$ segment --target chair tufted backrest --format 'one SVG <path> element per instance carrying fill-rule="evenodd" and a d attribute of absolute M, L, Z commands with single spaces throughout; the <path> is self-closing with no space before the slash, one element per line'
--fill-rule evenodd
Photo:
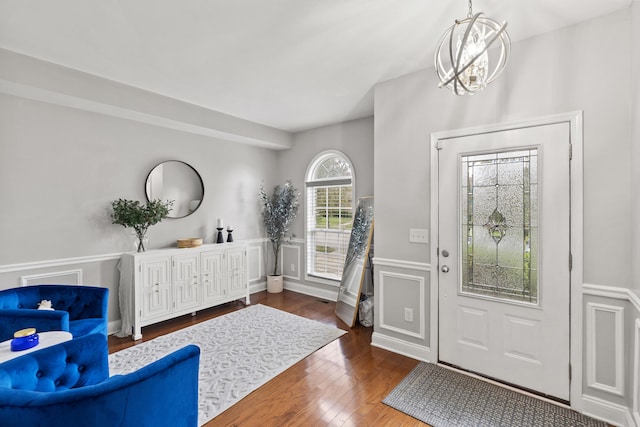
<path fill-rule="evenodd" d="M 36 351 L 0 364 L 0 387 L 22 390 L 46 392 L 65 390 L 99 383 L 108 377 L 108 352 L 107 341 L 104 335 L 98 334 L 91 334 L 71 341 Z"/>
<path fill-rule="evenodd" d="M 87 318 L 106 317 L 108 304 L 108 288 L 79 285 L 75 286 L 63 285 L 38 285 L 41 299 L 50 300 L 54 309 L 59 310 L 63 310 L 68 312 L 70 321 Z"/>
<path fill-rule="evenodd" d="M 38 304 L 41 300 L 39 287 L 35 286 L 28 286 L 26 287 L 9 289 L 0 291 L 0 309 L 24 309 L 22 308 L 36 309 Z"/>
<path fill-rule="evenodd" d="M 37 309 L 39 303 L 43 300 L 50 300 L 54 309 L 68 312 L 70 321 L 80 319 L 106 317 L 108 306 L 108 288 L 79 285 L 55 285 L 38 285 L 15 288 L 0 291 L 0 309 Z"/>

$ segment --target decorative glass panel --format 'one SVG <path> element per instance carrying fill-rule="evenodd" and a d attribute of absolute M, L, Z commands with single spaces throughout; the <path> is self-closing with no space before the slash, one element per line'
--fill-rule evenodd
<path fill-rule="evenodd" d="M 339 157 L 330 157 L 325 160 L 317 166 L 314 172 L 313 179 L 325 179 L 343 177 L 352 177 L 351 169 L 348 163 L 343 159 Z"/>
<path fill-rule="evenodd" d="M 538 304 L 538 245 L 537 149 L 524 150 L 465 156 L 461 157 L 461 237 L 462 253 L 461 266 L 462 278 L 461 291 L 464 293 L 509 300 Z"/>

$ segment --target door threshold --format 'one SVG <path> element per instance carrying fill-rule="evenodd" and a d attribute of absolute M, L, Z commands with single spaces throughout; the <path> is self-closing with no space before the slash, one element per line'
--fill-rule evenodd
<path fill-rule="evenodd" d="M 445 362 L 439 361 L 435 364 L 439 366 L 468 376 L 497 386 L 535 398 L 539 399 L 546 402 L 551 403 L 563 408 L 571 410 L 570 402 L 565 400 L 526 388 L 506 382 L 465 369 L 455 365 Z"/>

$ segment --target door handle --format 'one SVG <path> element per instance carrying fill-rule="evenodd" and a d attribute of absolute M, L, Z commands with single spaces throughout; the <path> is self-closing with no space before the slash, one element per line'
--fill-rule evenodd
<path fill-rule="evenodd" d="M 444 273 L 448 273 L 450 269 L 449 268 L 447 265 L 443 265 L 441 268 L 441 271 Z"/>

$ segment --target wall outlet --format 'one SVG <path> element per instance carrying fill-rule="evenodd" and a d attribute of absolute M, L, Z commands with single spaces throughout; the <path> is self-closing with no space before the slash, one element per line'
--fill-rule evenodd
<path fill-rule="evenodd" d="M 429 240 L 428 239 L 428 230 L 426 229 L 409 229 L 409 242 L 414 243 L 419 243 L 428 244 Z"/>
<path fill-rule="evenodd" d="M 409 322 L 413 322 L 413 309 L 409 308 L 406 308 L 405 307 L 404 312 L 405 321 Z"/>

